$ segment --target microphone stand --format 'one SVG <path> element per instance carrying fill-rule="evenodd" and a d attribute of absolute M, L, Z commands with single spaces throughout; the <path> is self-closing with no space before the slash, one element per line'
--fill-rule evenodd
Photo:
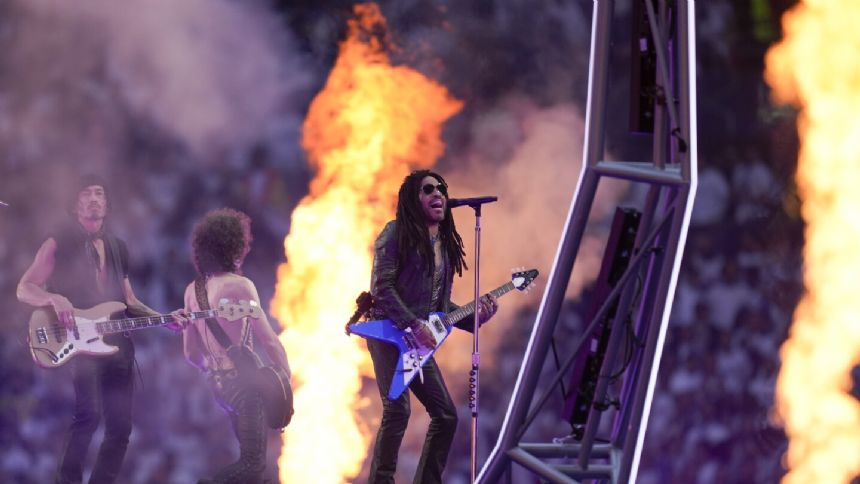
<path fill-rule="evenodd" d="M 480 276 L 481 208 L 483 204 L 495 202 L 498 197 L 480 197 L 468 199 L 450 199 L 451 207 L 462 206 L 469 206 L 475 211 L 475 225 L 474 300 L 472 368 L 469 375 L 469 405 L 471 412 L 471 453 L 470 482 L 474 484 L 477 474 L 477 440 L 478 428 L 477 424 L 479 407 L 478 402 L 480 353 L 479 352 L 479 331 L 480 327 L 479 318 Z"/>
<path fill-rule="evenodd" d="M 479 342 L 479 331 L 480 327 L 479 320 L 480 276 L 480 247 L 481 225 L 481 204 L 471 205 L 475 213 L 475 254 L 474 291 L 473 338 L 472 367 L 469 380 L 469 404 L 471 412 L 471 442 L 470 483 L 474 483 L 477 475 L 477 453 L 478 415 L 479 367 L 480 363 Z"/>

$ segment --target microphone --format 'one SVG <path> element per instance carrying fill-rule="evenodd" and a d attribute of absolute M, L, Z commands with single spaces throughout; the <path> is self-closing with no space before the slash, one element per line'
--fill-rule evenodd
<path fill-rule="evenodd" d="M 452 198 L 447 200 L 447 207 L 452 208 L 463 206 L 477 207 L 478 206 L 484 204 L 495 202 L 499 199 L 495 196 L 485 196 L 483 197 L 479 197 L 456 199 Z"/>

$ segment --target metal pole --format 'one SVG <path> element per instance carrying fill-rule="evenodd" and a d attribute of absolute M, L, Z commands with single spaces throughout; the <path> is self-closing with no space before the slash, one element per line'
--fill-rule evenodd
<path fill-rule="evenodd" d="M 593 402 L 589 410 L 584 435 L 582 439 L 582 450 L 578 459 L 579 463 L 584 469 L 588 468 L 594 438 L 603 415 L 603 411 L 598 405 L 606 396 L 614 368 L 617 351 L 624 333 L 623 328 L 629 316 L 630 309 L 636 290 L 635 284 L 627 283 L 619 300 L 616 307 L 616 312 L 612 321 L 609 326 L 609 338 L 598 377 L 598 381 L 593 396 Z M 636 272 L 642 272 L 637 265 Z"/>
<path fill-rule="evenodd" d="M 686 149 L 679 149 L 678 154 L 681 164 L 683 178 L 689 181 L 689 185 L 679 191 L 679 197 L 675 199 L 676 210 L 681 210 L 681 200 L 685 201 L 683 220 L 678 218 L 671 229 L 669 241 L 676 258 L 675 265 L 667 280 L 661 280 L 661 285 L 655 300 L 665 305 L 662 309 L 655 310 L 652 319 L 652 324 L 658 322 L 658 316 L 663 316 L 659 320 L 659 331 L 654 336 L 657 340 L 652 361 L 644 360 L 642 377 L 648 375 L 648 385 L 642 380 L 637 386 L 632 421 L 638 424 L 636 428 L 630 427 L 635 432 L 627 439 L 620 468 L 623 477 L 635 482 L 644 438 L 644 431 L 643 427 L 647 425 L 659 361 L 662 354 L 662 346 L 665 334 L 669 310 L 672 304 L 680 257 L 683 252 L 690 216 L 697 187 L 697 125 L 696 121 L 697 103 L 695 84 L 695 0 L 682 0 L 677 3 L 678 49 L 679 100 L 682 107 L 680 111 L 681 123 L 678 127 L 687 144 Z"/>
<path fill-rule="evenodd" d="M 657 82 L 662 100 L 655 111 L 653 158 L 651 162 L 624 162 L 603 160 L 608 62 L 613 0 L 593 0 L 591 51 L 582 169 L 542 301 L 498 440 L 476 482 L 496 482 L 509 472 L 512 462 L 550 482 L 566 483 L 586 479 L 597 479 L 614 483 L 635 482 L 668 320 L 696 188 L 697 154 L 696 121 L 694 0 L 635 0 L 643 2 L 657 56 Z M 560 464 L 554 446 L 535 448 L 521 442 L 548 397 L 549 391 L 541 398 L 534 395 L 581 241 L 598 183 L 602 175 L 652 184 L 638 238 L 644 237 L 647 229 L 654 225 L 646 239 L 662 241 L 663 250 L 651 250 L 651 243 L 636 244 L 641 252 L 633 260 L 650 264 L 637 311 L 639 324 L 645 343 L 633 363 L 636 374 L 625 382 L 622 404 L 613 434 L 608 467 L 593 442 L 600 413 L 592 412 L 589 418 L 591 430 L 579 446 L 580 465 Z M 613 295 L 623 309 L 632 303 L 630 289 L 619 282 Z M 676 44 L 668 45 L 670 9 L 676 16 Z M 570 358 L 551 384 L 557 384 L 574 358 Z M 648 221 L 659 217 L 658 205 L 662 205 L 663 215 L 657 224 Z M 585 341 L 584 336 L 577 345 L 577 352 Z M 677 93 L 673 82 L 677 72 Z M 613 353 L 619 352 L 615 341 Z M 616 316 L 614 325 L 622 321 Z"/>
<path fill-rule="evenodd" d="M 515 446 L 524 420 L 528 412 L 543 362 L 543 358 L 551 340 L 580 245 L 599 180 L 594 168 L 604 152 L 608 62 L 613 0 L 594 0 L 588 94 L 586 106 L 586 122 L 585 145 L 583 149 L 583 166 L 563 232 L 562 239 L 553 266 L 533 331 L 524 356 L 525 360 L 517 380 L 499 438 L 479 476 L 481 482 L 498 482 L 510 457 L 506 453 Z"/>
<path fill-rule="evenodd" d="M 619 472 L 619 482 L 634 482 L 638 470 L 638 455 L 641 451 L 641 443 L 648 417 L 645 405 L 653 391 L 665 336 L 671 302 L 669 296 L 674 289 L 675 278 L 678 270 L 672 267 L 680 260 L 678 240 L 685 229 L 684 207 L 679 206 L 689 202 L 685 187 L 672 199 L 675 215 L 663 238 L 666 242 L 665 250 L 655 256 L 655 263 L 652 270 L 657 272 L 655 301 L 658 303 L 653 307 L 642 357 L 641 375 L 631 396 L 631 414 L 624 430 L 626 436 L 622 450 Z"/>
<path fill-rule="evenodd" d="M 469 404 L 471 411 L 471 451 L 470 482 L 475 483 L 477 472 L 477 455 L 479 376 L 480 355 L 479 350 L 479 331 L 480 327 L 479 320 L 480 276 L 480 247 L 481 225 L 481 205 L 472 206 L 475 211 L 475 263 L 474 290 L 473 339 L 472 368 L 470 372 L 469 385 L 470 391 Z"/>
<path fill-rule="evenodd" d="M 623 442 L 626 435 L 626 425 L 629 418 L 630 408 L 630 399 L 637 380 L 641 357 L 641 351 L 635 356 L 627 373 L 621 395 L 622 409 L 616 416 L 616 420 L 614 424 L 612 441 L 618 447 L 623 446 Z M 656 240 L 646 248 L 640 236 L 648 231 L 653 221 L 660 197 L 661 187 L 652 185 L 649 189 L 640 221 L 639 232 L 634 246 L 636 251 L 649 250 L 661 243 Z M 650 314 L 656 282 L 649 276 L 652 274 L 653 260 L 650 260 L 645 270 L 647 275 L 643 287 L 640 306 L 637 311 L 637 315 L 635 319 L 635 331 L 647 324 L 646 314 Z M 655 116 L 655 121 L 661 117 Z"/>

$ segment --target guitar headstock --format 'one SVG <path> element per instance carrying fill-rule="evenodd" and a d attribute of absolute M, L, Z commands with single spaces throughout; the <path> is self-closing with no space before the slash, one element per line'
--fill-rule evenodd
<path fill-rule="evenodd" d="M 260 315 L 260 308 L 257 302 L 253 300 L 247 301 L 241 300 L 236 303 L 232 303 L 227 299 L 221 299 L 217 308 L 215 308 L 218 314 L 218 316 L 232 322 L 247 317 L 258 318 Z"/>
<path fill-rule="evenodd" d="M 532 283 L 539 275 L 539 271 L 536 269 L 525 270 L 524 268 L 513 269 L 511 279 L 512 283 L 517 290 L 526 291 Z"/>

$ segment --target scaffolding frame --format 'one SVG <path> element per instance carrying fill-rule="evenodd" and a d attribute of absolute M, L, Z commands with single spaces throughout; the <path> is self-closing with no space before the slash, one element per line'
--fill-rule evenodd
<path fill-rule="evenodd" d="M 659 102 L 655 102 L 651 161 L 608 161 L 604 159 L 609 57 L 614 0 L 594 0 L 582 168 L 552 268 L 497 443 L 477 478 L 478 483 L 510 482 L 513 463 L 552 483 L 572 483 L 584 480 L 616 483 L 635 482 L 647 423 L 697 183 L 697 152 L 695 74 L 695 0 L 628 0 L 642 2 L 656 56 L 656 83 Z M 603 178 L 621 179 L 648 185 L 632 257 L 627 268 L 583 332 L 572 355 L 565 360 L 540 397 L 535 395 L 587 223 L 598 185 Z M 605 402 L 626 325 L 632 325 L 642 344 L 636 348 L 626 369 L 609 442 L 598 442 L 596 438 L 607 408 L 592 404 L 581 439 L 577 442 L 551 443 L 524 442 L 523 438 L 558 384 L 565 378 L 578 354 L 586 349 L 589 337 L 617 302 L 617 309 L 609 324 L 610 334 L 594 394 L 593 402 Z M 668 27 L 674 22 L 674 34 Z"/>

